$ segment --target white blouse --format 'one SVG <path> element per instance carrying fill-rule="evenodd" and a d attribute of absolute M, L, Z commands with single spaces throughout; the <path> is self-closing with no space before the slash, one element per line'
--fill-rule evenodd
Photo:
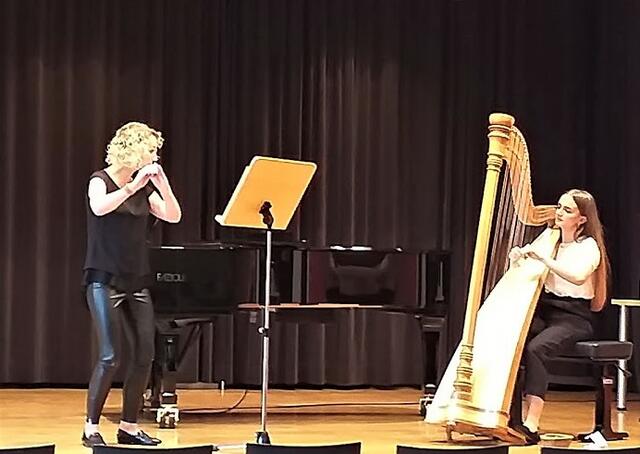
<path fill-rule="evenodd" d="M 591 237 L 582 237 L 575 241 L 568 243 L 561 243 L 558 249 L 556 260 L 564 269 L 570 269 L 577 275 L 587 279 L 582 285 L 576 285 L 560 277 L 550 270 L 545 283 L 545 289 L 559 296 L 563 296 L 588 299 L 593 299 L 594 295 L 594 277 L 593 273 L 599 265 L 601 257 L 599 248 L 595 240 Z"/>

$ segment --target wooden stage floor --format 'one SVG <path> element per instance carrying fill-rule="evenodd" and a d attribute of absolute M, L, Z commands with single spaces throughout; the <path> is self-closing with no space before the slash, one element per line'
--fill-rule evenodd
<path fill-rule="evenodd" d="M 420 393 L 416 389 L 369 390 L 272 390 L 269 395 L 268 430 L 274 444 L 325 444 L 356 441 L 363 441 L 363 454 L 394 454 L 396 444 L 423 446 L 456 447 L 445 443 L 446 437 L 442 428 L 425 424 L 419 415 L 417 403 Z M 54 442 L 58 453 L 89 453 L 79 442 L 83 423 L 85 391 L 73 389 L 0 389 L 0 447 Z M 164 447 L 210 443 L 223 446 L 222 452 L 241 453 L 245 449 L 226 447 L 253 441 L 259 425 L 259 391 L 250 391 L 238 407 L 228 413 L 223 410 L 234 405 L 244 393 L 239 390 L 228 390 L 222 396 L 218 390 L 180 390 L 181 421 L 176 429 L 158 429 L 155 422 L 144 421 L 143 426 L 147 432 L 162 439 Z M 593 394 L 589 392 L 551 392 L 542 422 L 542 431 L 572 433 L 588 431 L 592 428 Z M 627 412 L 613 412 L 614 427 L 630 432 L 629 440 L 609 443 L 611 447 L 640 446 L 640 405 L 634 395 L 630 395 Z M 102 434 L 109 443 L 114 442 L 121 396 L 120 390 L 113 390 L 109 396 L 101 426 Z M 528 447 L 512 447 L 510 452 L 524 454 L 538 452 L 538 446 Z M 571 445 L 579 448 L 579 442 Z"/>

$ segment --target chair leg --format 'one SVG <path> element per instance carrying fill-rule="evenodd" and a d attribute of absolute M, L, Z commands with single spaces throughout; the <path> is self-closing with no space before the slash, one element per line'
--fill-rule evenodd
<path fill-rule="evenodd" d="M 583 433 L 578 435 L 578 439 L 582 441 L 586 441 L 586 437 L 592 433 L 596 432 L 600 432 L 607 441 L 620 440 L 628 437 L 628 433 L 624 432 L 614 432 L 611 426 L 611 408 L 613 393 L 613 376 L 611 372 L 611 364 L 605 363 L 606 364 L 593 366 L 596 373 L 597 380 L 595 408 L 594 413 L 594 429 L 589 433 Z"/>
<path fill-rule="evenodd" d="M 421 331 L 423 367 L 423 395 L 419 400 L 419 413 L 422 417 L 426 416 L 427 407 L 430 405 L 436 392 L 438 380 L 437 368 L 438 362 L 438 348 L 440 340 L 440 332 L 431 330 L 426 327 L 422 315 L 416 315 L 415 318 L 419 323 Z"/>

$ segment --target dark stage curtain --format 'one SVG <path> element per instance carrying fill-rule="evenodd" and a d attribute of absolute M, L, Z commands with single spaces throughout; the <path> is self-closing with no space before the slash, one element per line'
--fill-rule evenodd
<path fill-rule="evenodd" d="M 640 3 L 629 0 L 458 1 L 412 0 L 94 0 L 4 0 L 0 2 L 0 383 L 87 383 L 95 352 L 92 330 L 80 287 L 85 237 L 85 193 L 88 174 L 104 165 L 104 147 L 117 127 L 129 120 L 146 121 L 166 134 L 161 159 L 183 205 L 184 219 L 179 225 L 158 227 L 154 233 L 155 244 L 248 238 L 252 233 L 220 229 L 211 218 L 222 210 L 245 164 L 256 154 L 313 160 L 320 168 L 289 231 L 276 237 L 282 240 L 307 240 L 310 245 L 352 244 L 419 249 L 451 249 L 453 292 L 447 326 L 450 351 L 460 335 L 485 167 L 487 115 L 495 110 L 513 113 L 529 141 L 536 203 L 553 203 L 561 192 L 572 187 L 585 187 L 597 196 L 607 232 L 614 273 L 613 295 L 639 297 L 640 150 Z M 404 348 L 379 324 L 362 320 L 358 326 L 376 327 L 375 348 L 394 348 L 405 364 L 420 361 L 418 347 Z M 328 355 L 318 367 L 315 382 L 334 384 L 373 381 L 354 372 L 322 378 L 333 359 Z M 602 316 L 602 336 L 614 337 L 616 310 L 609 307 Z M 402 376 L 384 381 L 391 384 L 420 378 L 414 366 L 406 366 Z M 286 377 L 290 364 L 281 360 L 273 376 Z M 331 343 L 330 336 L 310 332 L 314 340 Z M 255 354 L 243 346 L 236 355 Z"/>

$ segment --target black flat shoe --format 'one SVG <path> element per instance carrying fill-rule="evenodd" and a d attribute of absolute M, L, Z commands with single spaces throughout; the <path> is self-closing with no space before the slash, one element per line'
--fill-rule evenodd
<path fill-rule="evenodd" d="M 518 424 L 513 428 L 524 436 L 526 445 L 534 445 L 540 443 L 540 437 L 538 432 L 532 432 L 527 426 Z"/>
<path fill-rule="evenodd" d="M 118 428 L 117 437 L 118 444 L 133 445 L 154 446 L 159 444 L 162 442 L 157 438 L 151 437 L 141 430 L 139 430 L 137 434 L 133 435 Z"/>
<path fill-rule="evenodd" d="M 83 432 L 81 440 L 83 445 L 84 446 L 90 448 L 94 446 L 103 446 L 107 444 L 99 433 L 94 433 L 87 437 L 85 433 Z"/>
<path fill-rule="evenodd" d="M 145 433 L 140 430 L 143 434 L 149 438 L 157 444 L 161 444 L 163 442 L 158 438 L 149 436 L 149 435 Z"/>

